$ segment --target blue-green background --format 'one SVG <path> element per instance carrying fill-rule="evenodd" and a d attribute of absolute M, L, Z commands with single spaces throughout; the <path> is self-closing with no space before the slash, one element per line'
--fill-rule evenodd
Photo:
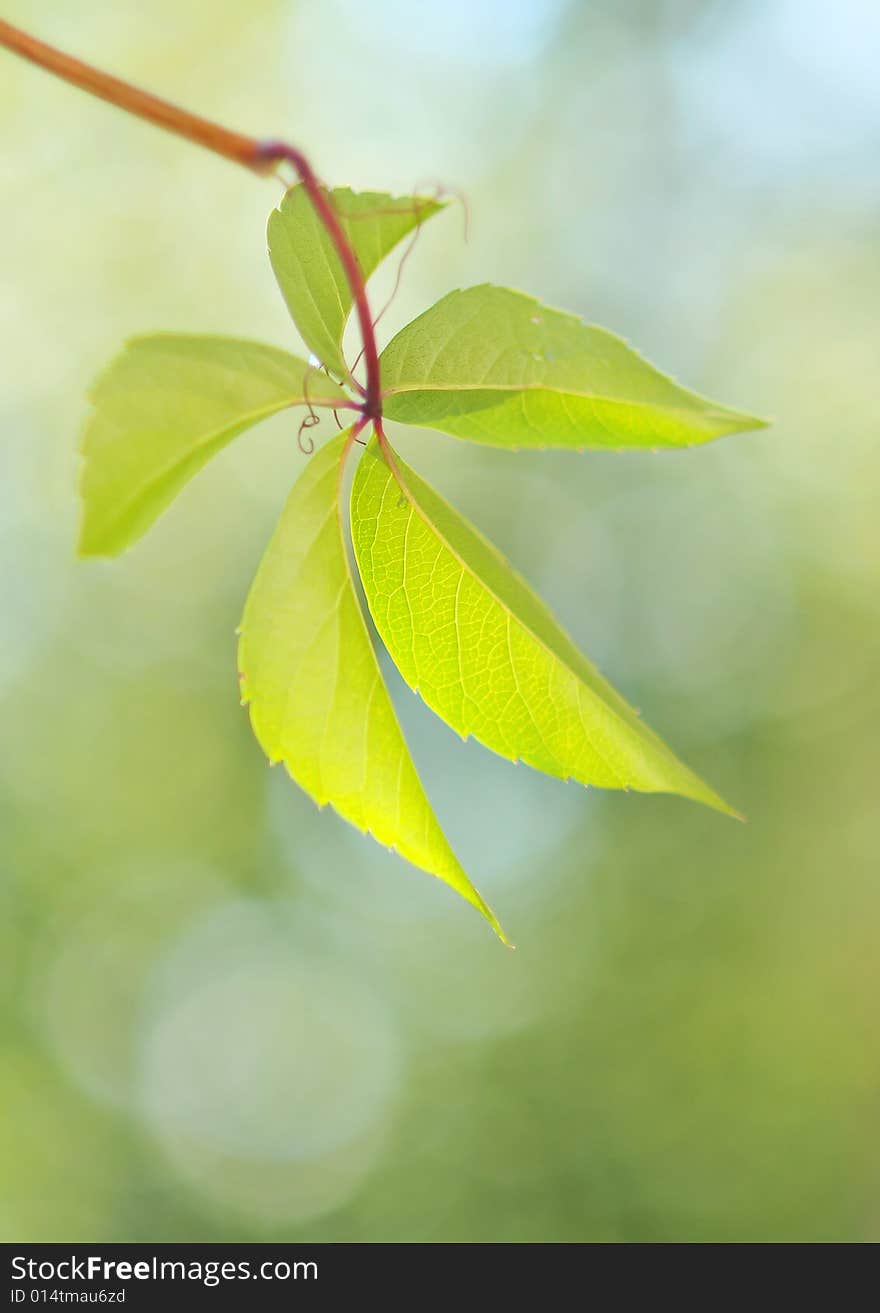
<path fill-rule="evenodd" d="M 0 53 L 3 272 L 0 293 L 0 1236 L 10 1240 L 164 1241 L 246 1239 L 590 1241 L 873 1240 L 878 1224 L 878 587 L 880 203 L 880 10 L 874 0 L 422 0 L 145 0 L 138 4 L 14 0 L 5 16 L 86 57 L 242 130 L 295 139 L 329 182 L 393 190 L 444 183 L 468 195 L 470 242 L 456 208 L 426 227 L 382 332 L 390 332 L 451 287 L 495 279 L 617 330 L 686 384 L 775 421 L 773 428 L 677 454 L 503 454 L 416 430 L 396 435 L 407 458 L 488 533 L 552 602 L 566 626 L 675 747 L 749 816 L 745 827 L 678 800 L 583 792 L 463 745 L 398 683 L 394 688 L 420 770 L 458 852 L 520 946 L 507 954 L 465 903 L 307 802 L 281 771 L 268 771 L 237 701 L 233 636 L 250 578 L 301 457 L 290 414 L 244 436 L 195 482 L 141 544 L 117 562 L 75 562 L 77 443 L 89 381 L 129 334 L 156 328 L 221 331 L 297 346 L 265 254 L 264 222 L 279 189 L 128 118 Z M 391 287 L 393 268 L 376 279 L 375 305 Z"/>

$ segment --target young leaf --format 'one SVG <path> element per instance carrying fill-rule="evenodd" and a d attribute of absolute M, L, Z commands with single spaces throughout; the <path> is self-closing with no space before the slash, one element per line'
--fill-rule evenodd
<path fill-rule="evenodd" d="M 143 534 L 192 476 L 234 437 L 264 417 L 307 400 L 314 406 L 345 406 L 350 401 L 338 386 L 299 358 L 262 343 L 227 338 L 163 333 L 133 339 L 98 379 L 89 396 L 95 408 L 86 426 L 82 447 L 84 462 L 80 484 L 84 510 L 79 547 L 81 555 L 116 555 Z"/>
<path fill-rule="evenodd" d="M 305 343 L 330 372 L 343 379 L 349 374 L 342 353 L 342 337 L 353 304 L 350 288 L 335 248 L 313 208 L 301 183 L 290 188 L 268 221 L 268 243 L 272 267 L 289 310 Z M 444 207 L 441 203 L 422 196 L 396 197 L 376 192 L 356 193 L 345 187 L 329 192 L 330 199 L 366 279 L 405 236 Z"/>
<path fill-rule="evenodd" d="M 352 529 L 355 552 L 368 603 L 377 628 L 402 675 L 436 713 L 464 737 L 471 735 L 502 756 L 523 761 L 548 774 L 602 787 L 677 793 L 730 813 L 722 799 L 683 765 L 580 653 L 539 598 L 490 543 L 398 458 L 391 469 L 373 440 L 358 465 L 352 495 Z"/>
<path fill-rule="evenodd" d="M 422 869 L 445 881 L 482 912 L 502 940 L 506 939 L 494 915 L 467 878 L 445 838 L 424 793 L 385 686 L 354 588 L 342 528 L 339 491 L 347 432 L 339 435 L 313 456 L 294 487 L 250 590 L 241 624 L 238 657 L 243 702 L 248 704 L 254 734 L 271 761 L 283 761 L 294 780 L 322 807 L 329 802 L 345 818 Z"/>
<path fill-rule="evenodd" d="M 399 332 L 381 355 L 385 415 L 389 418 L 435 429 L 472 441 L 507 447 L 675 447 L 699 443 L 733 431 L 764 427 L 764 421 L 727 409 L 686 390 L 648 364 L 620 338 L 511 289 L 484 285 L 449 294 Z"/>

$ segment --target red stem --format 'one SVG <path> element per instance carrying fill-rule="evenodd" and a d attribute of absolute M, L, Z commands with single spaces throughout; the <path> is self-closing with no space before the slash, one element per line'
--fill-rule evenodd
<path fill-rule="evenodd" d="M 381 389 L 379 359 L 364 277 L 355 253 L 342 228 L 327 195 L 303 153 L 282 141 L 262 141 L 230 130 L 104 72 L 52 47 L 0 18 L 0 45 L 97 97 L 261 175 L 273 174 L 279 162 L 288 161 L 297 173 L 320 220 L 333 243 L 342 264 L 357 311 L 366 370 L 366 385 L 361 412 L 366 418 L 376 420 L 381 417 Z"/>

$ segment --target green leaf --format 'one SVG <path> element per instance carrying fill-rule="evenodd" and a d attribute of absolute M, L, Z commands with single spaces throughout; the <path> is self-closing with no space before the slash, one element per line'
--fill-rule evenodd
<path fill-rule="evenodd" d="M 80 485 L 84 505 L 79 550 L 82 555 L 115 555 L 141 536 L 193 476 L 233 438 L 256 422 L 285 408 L 308 401 L 315 406 L 344 406 L 351 403 L 339 387 L 299 358 L 257 342 L 220 337 L 162 334 L 133 338 L 99 378 L 89 396 L 95 407 L 86 427 L 82 448 L 84 463 Z"/>
<path fill-rule="evenodd" d="M 423 790 L 386 689 L 353 584 L 342 528 L 339 493 L 347 432 L 339 435 L 313 456 L 294 487 L 250 590 L 241 624 L 238 657 L 243 702 L 248 703 L 254 734 L 271 762 L 283 761 L 294 780 L 322 807 L 328 802 L 346 819 L 417 866 L 445 881 L 482 912 L 501 939 L 506 939 L 494 915 L 471 884 L 446 841 Z"/>
<path fill-rule="evenodd" d="M 348 281 L 332 241 L 319 220 L 301 183 L 290 189 L 268 220 L 268 243 L 272 267 L 289 310 L 305 343 L 326 368 L 341 379 L 349 375 L 342 351 L 342 337 L 353 303 Z M 444 207 L 442 203 L 420 196 L 398 197 L 376 192 L 356 193 L 345 187 L 329 191 L 329 198 L 358 259 L 365 280 L 404 237 Z"/>
<path fill-rule="evenodd" d="M 764 421 L 719 406 L 681 387 L 647 363 L 620 338 L 511 289 L 484 285 L 449 294 L 398 333 L 381 356 L 385 416 L 389 418 L 435 429 L 473 441 L 506 447 L 675 447 L 699 443 L 733 431 L 764 427 Z"/>
<path fill-rule="evenodd" d="M 678 793 L 730 813 L 722 799 L 683 765 L 582 655 L 539 598 L 491 545 L 403 462 L 394 456 L 392 470 L 373 440 L 358 465 L 352 495 L 352 529 L 355 552 L 368 602 L 377 629 L 402 675 L 436 713 L 464 737 L 472 736 L 506 758 L 522 760 L 545 773 L 602 787 Z"/>

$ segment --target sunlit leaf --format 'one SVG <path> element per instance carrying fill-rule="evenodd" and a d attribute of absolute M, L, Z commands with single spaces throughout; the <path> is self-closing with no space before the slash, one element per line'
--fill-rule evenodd
<path fill-rule="evenodd" d="M 342 353 L 342 338 L 353 302 L 342 264 L 301 183 L 288 190 L 279 207 L 269 216 L 268 229 L 269 255 L 280 289 L 303 340 L 319 360 L 337 377 L 346 378 L 347 368 Z M 339 188 L 327 193 L 357 257 L 365 280 L 406 235 L 442 208 L 442 204 L 423 196 L 395 197 L 379 192 L 355 193 L 348 188 Z"/>
<path fill-rule="evenodd" d="M 357 561 L 375 625 L 406 682 L 458 733 L 475 738 L 506 758 L 522 760 L 545 773 L 602 787 L 677 793 L 730 812 L 720 796 L 683 765 L 582 655 L 546 607 L 503 557 L 467 522 L 397 457 L 390 469 L 373 440 L 358 465 L 352 496 L 352 533 Z"/>
<path fill-rule="evenodd" d="M 449 294 L 399 332 L 381 355 L 385 415 L 392 419 L 432 428 L 473 441 L 506 447 L 676 447 L 699 443 L 735 431 L 763 427 L 764 421 L 732 411 L 686 390 L 651 366 L 621 339 L 574 316 L 544 306 L 524 294 L 506 288 L 484 285 Z"/>
<path fill-rule="evenodd" d="M 239 653 L 242 699 L 248 706 L 255 735 L 271 762 L 283 761 L 294 780 L 321 806 L 329 802 L 342 816 L 419 867 L 445 881 L 482 912 L 502 939 L 504 933 L 456 860 L 427 801 L 387 692 L 353 585 L 341 522 L 339 491 L 342 457 L 347 436 L 344 432 L 313 456 L 295 485 L 253 583 L 241 623 Z"/>
<path fill-rule="evenodd" d="M 82 448 L 84 460 L 80 486 L 84 509 L 79 548 L 82 555 L 114 555 L 141 536 L 194 474 L 239 433 L 267 416 L 308 399 L 315 406 L 341 406 L 349 400 L 338 386 L 299 358 L 261 343 L 221 337 L 163 334 L 134 338 L 98 379 L 91 393 L 94 409 L 87 423 Z"/>

